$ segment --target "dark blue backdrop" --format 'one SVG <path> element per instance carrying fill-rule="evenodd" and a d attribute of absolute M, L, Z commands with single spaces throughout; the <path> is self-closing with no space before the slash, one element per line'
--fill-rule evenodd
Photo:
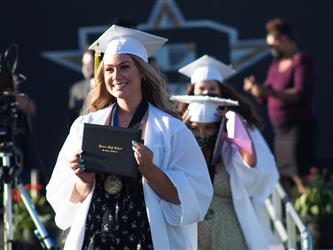
<path fill-rule="evenodd" d="M 66 119 L 68 99 L 68 91 L 72 83 L 81 78 L 79 73 L 46 59 L 41 53 L 47 51 L 72 50 L 78 49 L 78 27 L 109 25 L 117 17 L 141 23 L 146 23 L 156 2 L 152 0 L 138 1 L 103 1 L 95 2 L 82 0 L 80 1 L 3 1 L 0 5 L 1 12 L 0 17 L 0 50 L 3 51 L 10 43 L 17 42 L 20 48 L 20 55 L 18 72 L 25 74 L 28 79 L 26 89 L 28 93 L 35 101 L 38 107 L 38 113 L 33 119 L 33 132 L 40 152 L 41 158 L 50 174 L 55 162 L 57 154 L 66 136 Z M 319 65 L 319 77 L 316 89 L 316 110 L 319 118 L 318 137 L 317 143 L 318 147 L 317 156 L 321 162 L 328 162 L 332 157 L 332 150 L 331 143 L 333 139 L 333 121 L 330 110 L 332 97 L 333 81 L 331 66 L 333 65 L 332 52 L 333 36 L 331 31 L 332 17 L 329 6 L 329 1 L 292 1 L 282 0 L 274 2 L 270 1 L 248 1 L 244 0 L 226 1 L 215 0 L 197 1 L 174 1 L 185 20 L 211 20 L 236 28 L 240 39 L 265 38 L 264 24 L 269 19 L 276 16 L 280 16 L 287 19 L 292 25 L 297 34 L 297 38 L 300 48 L 313 54 Z M 254 72 L 260 80 L 264 80 L 267 67 L 270 59 L 267 57 L 248 68 L 232 80 L 236 87 L 241 88 L 243 76 Z M 40 164 L 34 155 L 33 164 L 39 168 Z M 200 39 L 210 42 L 208 36 Z M 217 54 L 220 48 L 216 47 Z"/>

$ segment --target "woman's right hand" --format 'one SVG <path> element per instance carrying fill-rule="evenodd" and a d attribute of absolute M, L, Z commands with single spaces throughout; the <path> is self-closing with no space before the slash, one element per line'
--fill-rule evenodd
<path fill-rule="evenodd" d="M 95 178 L 95 174 L 90 172 L 86 172 L 81 169 L 80 166 L 80 162 L 82 150 L 76 152 L 72 159 L 69 161 L 71 169 L 73 170 L 75 175 L 79 177 L 81 181 L 87 184 L 91 184 L 93 183 Z"/>
<path fill-rule="evenodd" d="M 244 79 L 244 83 L 243 87 L 244 91 L 248 92 L 249 93 L 256 98 L 266 98 L 271 95 L 271 90 L 268 89 L 260 85 L 258 85 L 254 76 L 249 76 Z"/>
<path fill-rule="evenodd" d="M 83 171 L 80 167 L 80 160 L 82 151 L 81 150 L 77 152 L 76 152 L 72 159 L 70 159 L 69 164 L 70 162 L 70 167 L 73 171 L 75 175 L 80 179 L 76 182 L 71 196 L 71 201 L 75 203 L 80 202 L 82 202 L 90 192 L 92 189 L 95 178 L 95 173 L 87 172 Z"/>

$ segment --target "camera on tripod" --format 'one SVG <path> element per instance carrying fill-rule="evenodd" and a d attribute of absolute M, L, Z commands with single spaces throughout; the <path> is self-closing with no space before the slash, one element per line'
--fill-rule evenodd
<path fill-rule="evenodd" d="M 4 53 L 0 55 L 0 153 L 2 154 L 6 153 L 11 155 L 9 163 L 0 162 L 0 177 L 4 179 L 5 182 L 9 182 L 11 179 L 19 174 L 22 168 L 23 156 L 20 149 L 16 146 L 19 135 L 24 134 L 27 130 L 22 123 L 26 118 L 24 114 L 18 110 L 15 93 L 14 74 L 16 68 L 18 56 L 18 47 L 14 44 L 9 47 Z"/>

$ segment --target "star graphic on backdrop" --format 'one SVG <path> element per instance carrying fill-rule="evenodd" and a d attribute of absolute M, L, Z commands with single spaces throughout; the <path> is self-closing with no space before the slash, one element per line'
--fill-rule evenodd
<path fill-rule="evenodd" d="M 239 40 L 237 29 L 211 20 L 186 20 L 179 9 L 174 0 L 157 0 L 154 5 L 147 22 L 137 26 L 138 29 L 148 31 L 152 29 L 179 28 L 179 27 L 188 28 L 203 27 L 227 34 L 229 42 L 231 65 L 239 72 L 256 63 L 268 55 L 269 51 L 266 45 L 265 39 L 253 39 Z M 53 51 L 47 51 L 42 53 L 42 56 L 54 62 L 77 72 L 81 72 L 81 59 L 82 53 L 88 44 L 90 44 L 88 37 L 93 35 L 97 36 L 103 33 L 109 26 L 91 26 L 89 27 L 80 27 L 78 30 L 78 49 L 73 50 Z M 188 44 L 188 50 L 192 51 L 195 49 Z"/>

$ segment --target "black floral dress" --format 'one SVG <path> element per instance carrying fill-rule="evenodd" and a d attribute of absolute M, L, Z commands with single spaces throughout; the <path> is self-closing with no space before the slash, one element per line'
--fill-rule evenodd
<path fill-rule="evenodd" d="M 143 192 L 141 176 L 136 179 L 128 178 L 122 178 L 123 187 L 119 193 L 114 195 L 108 194 L 104 189 L 104 180 L 108 176 L 96 174 L 96 185 L 88 213 L 86 221 L 85 235 L 82 249 L 86 250 L 95 249 L 93 250 L 104 249 L 153 249 L 151 234 L 147 215 Z"/>

